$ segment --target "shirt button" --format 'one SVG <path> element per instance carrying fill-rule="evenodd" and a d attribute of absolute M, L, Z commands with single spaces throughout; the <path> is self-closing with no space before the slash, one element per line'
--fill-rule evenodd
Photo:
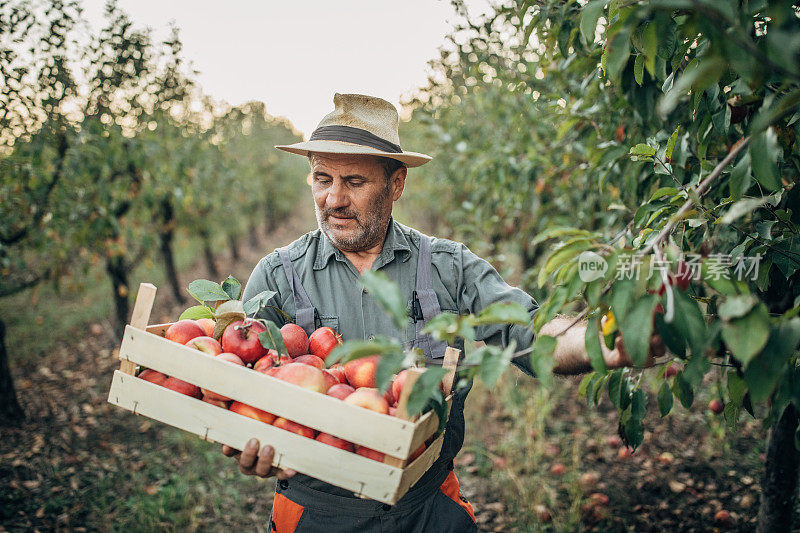
<path fill-rule="evenodd" d="M 362 294 L 366 294 L 367 293 L 367 289 L 365 288 L 362 289 Z"/>
<path fill-rule="evenodd" d="M 280 480 L 279 482 L 279 486 L 281 490 L 287 490 L 289 485 L 289 484 L 287 480 Z"/>
<path fill-rule="evenodd" d="M 392 506 L 388 504 L 383 504 L 382 508 L 384 511 L 388 511 L 391 510 Z"/>

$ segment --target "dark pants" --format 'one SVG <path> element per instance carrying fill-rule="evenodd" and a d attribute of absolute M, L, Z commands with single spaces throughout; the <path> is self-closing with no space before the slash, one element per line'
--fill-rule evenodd
<path fill-rule="evenodd" d="M 270 532 L 285 533 L 299 532 L 305 533 L 372 532 L 379 533 L 450 533 L 477 532 L 473 511 L 468 501 L 461 496 L 458 481 L 453 470 L 443 469 L 435 475 L 429 476 L 424 486 L 415 487 L 394 506 L 386 505 L 376 501 L 328 494 L 311 488 L 291 480 L 281 481 L 277 485 L 270 525 Z"/>

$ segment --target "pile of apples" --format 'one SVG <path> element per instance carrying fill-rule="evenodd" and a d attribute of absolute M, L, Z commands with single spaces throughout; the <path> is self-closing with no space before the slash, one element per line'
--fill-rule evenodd
<path fill-rule="evenodd" d="M 259 334 L 267 329 L 261 322 L 249 318 L 232 322 L 224 330 L 218 342 L 213 336 L 216 324 L 213 319 L 204 318 L 196 320 L 184 319 L 173 324 L 166 330 L 165 338 L 234 364 L 240 365 L 318 393 L 325 394 L 347 403 L 388 415 L 394 416 L 407 373 L 405 369 L 397 375 L 385 394 L 381 395 L 376 387 L 376 372 L 379 356 L 370 356 L 326 368 L 325 359 L 341 341 L 341 337 L 331 327 L 320 327 L 308 336 L 300 326 L 289 322 L 280 329 L 288 354 L 280 354 L 275 350 L 264 347 L 259 339 Z M 138 374 L 139 378 L 274 426 L 380 462 L 385 461 L 383 453 L 349 442 L 243 403 L 151 369 L 145 369 Z M 425 450 L 424 443 L 408 460 L 415 458 Z"/>

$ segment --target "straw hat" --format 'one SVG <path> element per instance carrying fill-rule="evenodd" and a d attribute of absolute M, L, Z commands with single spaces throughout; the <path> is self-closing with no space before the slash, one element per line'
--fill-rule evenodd
<path fill-rule="evenodd" d="M 288 145 L 279 145 L 275 148 L 301 155 L 306 155 L 310 152 L 375 155 L 399 160 L 409 167 L 421 166 L 431 160 L 431 156 L 419 153 L 403 151 L 400 145 L 398 129 L 399 117 L 396 109 L 391 103 L 380 98 L 364 95 L 335 93 L 334 98 L 334 111 L 325 116 L 307 141 Z"/>

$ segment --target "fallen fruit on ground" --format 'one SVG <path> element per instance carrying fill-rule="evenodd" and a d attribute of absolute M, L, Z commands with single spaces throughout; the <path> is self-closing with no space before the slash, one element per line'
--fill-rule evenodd
<path fill-rule="evenodd" d="M 313 429 L 295 422 L 281 417 L 276 419 L 273 423 L 274 426 L 297 434 L 311 439 L 315 439 L 316 432 Z"/>
<path fill-rule="evenodd" d="M 566 473 L 566 468 L 563 464 L 559 463 L 555 463 L 557 464 L 552 465 L 550 469 L 551 474 L 560 476 Z"/>
<path fill-rule="evenodd" d="M 184 319 L 174 323 L 165 331 L 165 338 L 171 341 L 184 345 L 195 337 L 205 336 L 206 334 L 202 327 L 197 324 L 196 321 L 189 319 Z"/>
<path fill-rule="evenodd" d="M 260 323 L 251 319 L 246 319 L 245 321 L 239 320 L 233 322 L 226 328 L 221 338 L 221 343 L 224 351 L 234 353 L 240 357 L 245 364 L 253 363 L 262 357 L 267 354 L 267 349 L 262 345 L 258 337 L 259 333 L 265 331 L 266 327 Z"/>
<path fill-rule="evenodd" d="M 346 451 L 352 452 L 354 451 L 354 447 L 353 443 L 326 433 L 320 433 L 316 438 L 317 441 L 339 448 Z"/>
<path fill-rule="evenodd" d="M 279 329 L 289 356 L 296 357 L 309 352 L 309 339 L 305 331 L 299 325 L 292 323 L 288 323 Z"/>
<path fill-rule="evenodd" d="M 235 401 L 230 405 L 229 410 L 239 414 L 262 422 L 267 424 L 271 424 L 275 421 L 276 417 L 271 413 L 237 401 Z"/>
<path fill-rule="evenodd" d="M 293 362 L 279 367 L 274 376 L 282 380 L 307 389 L 325 394 L 328 389 L 325 378 L 321 370 L 312 366 L 302 363 Z"/>
<path fill-rule="evenodd" d="M 377 389 L 373 388 L 362 387 L 357 389 L 343 400 L 346 403 L 375 411 L 384 414 L 388 414 L 389 405 Z"/>
<path fill-rule="evenodd" d="M 216 356 L 224 352 L 221 344 L 211 337 L 205 336 L 200 336 L 192 339 L 186 343 L 187 347 L 195 349 L 212 356 Z"/>
<path fill-rule="evenodd" d="M 357 388 L 361 387 L 376 388 L 376 375 L 377 365 L 381 356 L 374 355 L 368 356 L 344 363 L 344 370 L 348 383 Z"/>

